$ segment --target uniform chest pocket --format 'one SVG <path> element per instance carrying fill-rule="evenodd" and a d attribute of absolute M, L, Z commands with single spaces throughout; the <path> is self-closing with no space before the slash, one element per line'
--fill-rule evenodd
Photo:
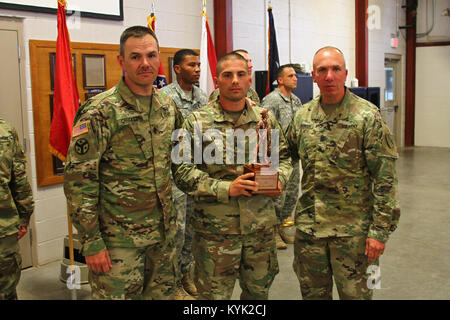
<path fill-rule="evenodd" d="M 7 140 L 0 140 L 0 164 L 3 170 L 1 171 L 6 171 L 3 169 L 10 169 L 12 163 L 13 153 L 11 141 Z"/>
<path fill-rule="evenodd" d="M 318 132 L 315 127 L 313 123 L 301 123 L 300 126 L 300 137 L 299 135 L 300 141 L 299 150 L 300 156 L 302 160 L 308 160 L 309 158 L 313 158 L 315 152 L 317 148 L 319 139 L 318 138 Z"/>
<path fill-rule="evenodd" d="M 148 122 L 142 120 L 142 118 L 138 118 L 134 119 L 125 119 L 121 121 L 121 127 L 115 135 L 113 139 L 112 144 L 115 152 L 118 156 L 122 155 L 128 158 L 145 159 L 149 159 L 153 158 L 153 153 L 151 139 L 150 127 Z"/>
<path fill-rule="evenodd" d="M 356 172 L 360 170 L 363 164 L 362 146 L 362 142 L 361 137 L 355 129 L 346 129 L 342 131 L 340 136 L 336 141 L 336 145 L 334 149 L 330 155 L 329 161 L 339 167 L 353 172 Z"/>

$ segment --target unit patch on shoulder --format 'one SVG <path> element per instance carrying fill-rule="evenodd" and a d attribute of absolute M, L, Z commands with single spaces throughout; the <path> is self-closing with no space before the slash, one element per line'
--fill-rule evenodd
<path fill-rule="evenodd" d="M 87 140 L 83 138 L 76 141 L 74 147 L 75 152 L 80 155 L 83 155 L 87 153 L 89 149 L 89 144 Z"/>
<path fill-rule="evenodd" d="M 88 132 L 88 123 L 89 122 L 85 121 L 73 128 L 72 133 L 72 137 L 75 137 Z"/>

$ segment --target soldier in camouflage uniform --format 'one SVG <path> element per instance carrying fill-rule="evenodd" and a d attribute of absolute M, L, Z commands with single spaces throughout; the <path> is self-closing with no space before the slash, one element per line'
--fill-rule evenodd
<path fill-rule="evenodd" d="M 171 167 L 172 131 L 181 126 L 183 119 L 172 99 L 152 86 L 159 67 L 159 47 L 156 36 L 148 27 L 135 26 L 125 30 L 121 36 L 119 62 L 126 75 L 115 87 L 88 100 L 78 111 L 76 115 L 64 175 L 64 189 L 70 209 L 72 222 L 81 235 L 82 249 L 88 267 L 93 299 L 172 299 L 175 287 L 174 238 L 176 231 L 176 215 L 172 198 Z"/>
<path fill-rule="evenodd" d="M 16 287 L 19 281 L 21 273 L 21 259 L 19 248 L 18 240 L 26 234 L 31 214 L 33 213 L 34 205 L 32 194 L 32 190 L 26 174 L 26 159 L 15 129 L 7 122 L 0 118 L 0 176 L 1 182 L 0 195 L 2 200 L 0 206 L 0 300 L 8 300 L 17 299 Z"/>
<path fill-rule="evenodd" d="M 288 130 L 287 137 L 293 156 L 301 159 L 304 172 L 302 179 L 302 195 L 296 210 L 296 237 L 294 247 L 294 261 L 293 266 L 299 280 L 303 299 L 332 299 L 333 276 L 341 299 L 372 299 L 372 281 L 368 282 L 369 278 L 370 264 L 377 268 L 378 258 L 383 252 L 390 233 L 396 229 L 400 214 L 396 193 L 397 179 L 395 164 L 398 156 L 393 137 L 376 107 L 371 103 L 352 94 L 345 86 L 347 72 L 343 55 L 339 49 L 332 47 L 326 47 L 319 50 L 314 57 L 313 70 L 313 78 L 320 88 L 321 95 L 303 106 L 296 114 Z"/>
<path fill-rule="evenodd" d="M 252 60 L 249 55 L 247 51 L 243 49 L 239 49 L 232 52 L 235 53 L 239 54 L 246 59 L 248 66 L 250 78 L 251 81 L 252 79 L 252 69 L 253 67 Z M 258 104 L 260 103 L 260 100 L 258 95 L 256 91 L 251 87 L 249 87 L 246 96 L 250 99 Z M 210 102 L 214 100 L 216 100 L 219 95 L 219 90 L 217 89 L 210 94 L 208 101 Z"/>
<path fill-rule="evenodd" d="M 283 133 L 286 133 L 288 127 L 298 109 L 302 106 L 301 100 L 293 94 L 293 90 L 297 87 L 297 78 L 296 73 L 291 64 L 281 65 L 277 71 L 277 77 L 278 87 L 262 100 L 262 106 L 273 113 L 283 129 Z M 275 200 L 275 207 L 278 219 L 278 223 L 276 235 L 276 239 L 277 249 L 287 249 L 286 243 L 293 244 L 295 239 L 287 234 L 283 223 L 292 213 L 296 206 L 298 198 L 300 178 L 299 161 L 293 161 L 293 172 L 287 185 L 281 196 Z"/>
<path fill-rule="evenodd" d="M 199 292 L 199 299 L 230 299 L 237 277 L 242 289 L 241 299 L 267 299 L 269 289 L 275 276 L 279 272 L 274 237 L 274 226 L 276 222 L 276 216 L 272 198 L 264 195 L 252 195 L 253 191 L 257 190 L 257 184 L 251 180 L 253 173 L 242 174 L 251 154 L 248 139 L 242 139 L 238 147 L 233 136 L 236 130 L 244 132 L 248 130 L 256 134 L 256 127 L 261 118 L 262 109 L 245 96 L 250 84 L 247 63 L 239 54 L 231 53 L 221 58 L 217 65 L 217 82 L 220 92 L 220 98 L 193 112 L 186 120 L 183 125 L 190 137 L 188 144 L 194 143 L 194 149 L 203 153 L 203 160 L 198 161 L 195 154 L 178 167 L 174 177 L 178 187 L 195 198 L 192 225 L 194 230 L 193 251 L 195 260 L 194 275 L 195 284 Z M 275 197 L 281 195 L 281 187 L 285 185 L 292 170 L 284 135 L 279 134 L 279 190 L 270 196 Z M 275 118 L 270 114 L 269 121 L 273 129 L 282 130 Z M 227 137 L 231 137 L 232 145 L 226 145 Z M 238 160 L 237 154 L 245 155 L 245 159 Z M 207 152 L 211 148 L 215 149 L 208 156 Z M 214 161 L 208 157 L 214 154 Z M 201 138 L 201 143 L 195 138 Z M 234 159 L 228 159 L 231 154 Z"/>
<path fill-rule="evenodd" d="M 195 51 L 188 49 L 183 49 L 176 52 L 174 56 L 173 65 L 177 78 L 169 85 L 160 89 L 172 98 L 185 118 L 193 111 L 207 104 L 207 96 L 201 89 L 194 85 L 199 80 L 200 74 L 200 65 L 198 55 Z M 178 229 L 176 237 L 176 257 L 178 257 L 177 282 L 177 287 L 175 293 L 175 300 L 192 299 L 189 295 L 197 296 L 197 291 L 191 276 L 191 271 L 193 263 L 193 259 L 191 246 L 192 240 L 192 229 L 189 222 L 191 215 L 193 202 L 193 198 L 185 194 L 173 184 L 173 196 L 176 212 L 177 210 L 177 221 Z"/>

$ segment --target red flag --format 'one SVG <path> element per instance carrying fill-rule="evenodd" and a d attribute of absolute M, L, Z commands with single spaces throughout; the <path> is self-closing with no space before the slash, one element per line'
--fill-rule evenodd
<path fill-rule="evenodd" d="M 209 26 L 208 19 L 206 13 L 206 7 L 204 7 L 202 13 L 202 30 L 201 37 L 200 58 L 200 62 L 202 67 L 200 74 L 200 88 L 209 96 L 215 88 L 214 80 L 216 77 L 216 71 L 217 59 L 215 50 Z"/>
<path fill-rule="evenodd" d="M 69 35 L 66 24 L 65 0 L 58 0 L 57 20 L 58 28 L 58 32 L 56 48 L 55 68 L 54 81 L 54 89 L 53 112 L 52 121 L 50 131 L 49 146 L 50 152 L 63 161 L 65 160 L 70 142 L 73 122 L 76 112 L 79 107 L 79 95 L 73 71 L 72 59 Z"/>
<path fill-rule="evenodd" d="M 154 87 L 161 88 L 167 85 L 167 82 L 163 67 L 162 65 L 162 61 L 160 61 L 157 78 L 156 79 L 153 84 Z M 154 8 L 152 5 L 152 10 L 150 15 L 147 18 L 148 22 L 148 26 L 152 31 L 156 33 L 155 30 L 155 24 L 156 18 L 154 14 Z"/>

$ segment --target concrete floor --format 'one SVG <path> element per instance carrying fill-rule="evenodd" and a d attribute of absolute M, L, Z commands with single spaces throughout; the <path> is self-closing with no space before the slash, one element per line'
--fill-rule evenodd
<path fill-rule="evenodd" d="M 402 213 L 398 229 L 391 236 L 384 254 L 380 261 L 382 281 L 381 288 L 374 291 L 374 299 L 381 300 L 450 299 L 450 148 L 436 148 L 414 147 L 399 150 L 400 158 L 398 162 L 399 192 Z M 19 299 L 66 300 L 74 299 L 83 300 L 90 299 L 90 285 L 82 285 L 80 290 L 76 290 L 76 298 L 73 291 L 67 289 L 66 285 L 59 280 L 60 272 L 60 260 L 43 266 L 24 270 L 17 290 Z M 280 270 L 272 285 L 269 298 L 275 300 L 295 300 L 301 297 L 298 281 L 292 269 L 293 245 L 289 245 L 288 250 L 278 250 Z M 232 299 L 239 299 L 240 289 L 237 283 Z M 333 298 L 337 299 L 336 291 Z"/>

